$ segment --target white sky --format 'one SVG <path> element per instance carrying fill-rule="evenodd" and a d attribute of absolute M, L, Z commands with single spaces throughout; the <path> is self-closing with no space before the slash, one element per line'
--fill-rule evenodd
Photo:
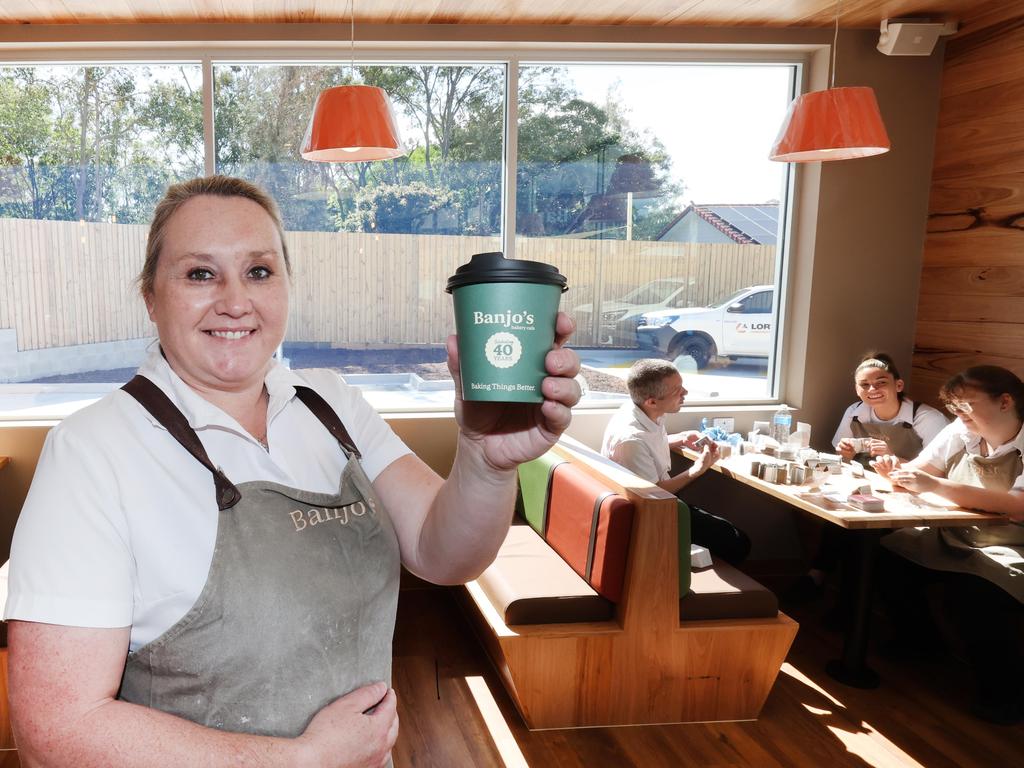
<path fill-rule="evenodd" d="M 637 130 L 647 129 L 662 142 L 672 158 L 672 176 L 685 184 L 683 201 L 701 203 L 758 203 L 781 199 L 785 165 L 766 159 L 789 104 L 791 68 L 784 66 L 698 65 L 570 65 L 566 68 L 584 99 L 603 105 L 610 89 L 629 112 L 629 121 Z"/>

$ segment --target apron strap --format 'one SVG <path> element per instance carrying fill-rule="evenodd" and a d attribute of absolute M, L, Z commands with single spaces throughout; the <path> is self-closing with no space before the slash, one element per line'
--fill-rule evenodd
<path fill-rule="evenodd" d="M 212 473 L 215 484 L 218 507 L 222 511 L 236 505 L 241 498 L 241 494 L 220 469 L 214 466 L 197 435 L 181 412 L 160 388 L 146 377 L 137 375 L 121 388 L 134 398 L 194 457 Z"/>
<path fill-rule="evenodd" d="M 912 422 L 915 418 L 921 403 L 919 401 L 915 401 L 912 406 L 912 420 L 910 423 L 906 422 L 903 422 L 903 426 L 907 428 L 913 429 L 913 424 Z"/>
<path fill-rule="evenodd" d="M 300 400 L 323 424 L 339 443 L 348 458 L 361 459 L 361 455 L 345 426 L 331 406 L 316 392 L 307 386 L 295 385 L 296 395 Z"/>

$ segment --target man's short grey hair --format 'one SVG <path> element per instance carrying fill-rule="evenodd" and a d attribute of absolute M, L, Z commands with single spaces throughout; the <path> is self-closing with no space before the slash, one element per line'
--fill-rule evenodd
<path fill-rule="evenodd" d="M 667 378 L 679 373 L 672 363 L 664 360 L 652 359 L 640 359 L 633 364 L 627 377 L 627 385 L 632 401 L 639 406 L 648 398 L 658 399 L 667 395 Z"/>

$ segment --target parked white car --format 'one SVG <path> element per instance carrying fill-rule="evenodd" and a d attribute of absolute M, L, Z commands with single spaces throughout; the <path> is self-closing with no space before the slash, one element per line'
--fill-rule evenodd
<path fill-rule="evenodd" d="M 634 346 L 635 342 L 635 331 L 641 316 L 645 313 L 662 309 L 685 306 L 690 278 L 662 278 L 645 284 L 616 299 L 602 302 L 597 341 L 598 345 Z M 593 304 L 587 303 L 572 308 L 573 315 L 579 328 L 589 328 L 592 321 Z"/>
<path fill-rule="evenodd" d="M 773 345 L 775 320 L 773 311 L 774 285 L 762 285 L 744 288 L 719 302 L 707 307 L 662 310 L 643 314 L 636 330 L 637 338 L 641 347 L 656 350 L 671 359 L 681 356 L 690 356 L 701 369 L 714 357 L 769 357 Z"/>

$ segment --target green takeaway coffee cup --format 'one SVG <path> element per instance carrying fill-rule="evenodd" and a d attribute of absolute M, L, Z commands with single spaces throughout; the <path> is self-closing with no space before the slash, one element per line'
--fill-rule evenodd
<path fill-rule="evenodd" d="M 463 400 L 542 403 L 541 383 L 546 374 L 544 360 L 553 343 L 556 318 L 561 293 L 567 290 L 566 279 L 554 266 L 538 262 L 504 258 L 501 252 L 475 254 L 448 279 L 446 291 L 453 294 Z"/>

